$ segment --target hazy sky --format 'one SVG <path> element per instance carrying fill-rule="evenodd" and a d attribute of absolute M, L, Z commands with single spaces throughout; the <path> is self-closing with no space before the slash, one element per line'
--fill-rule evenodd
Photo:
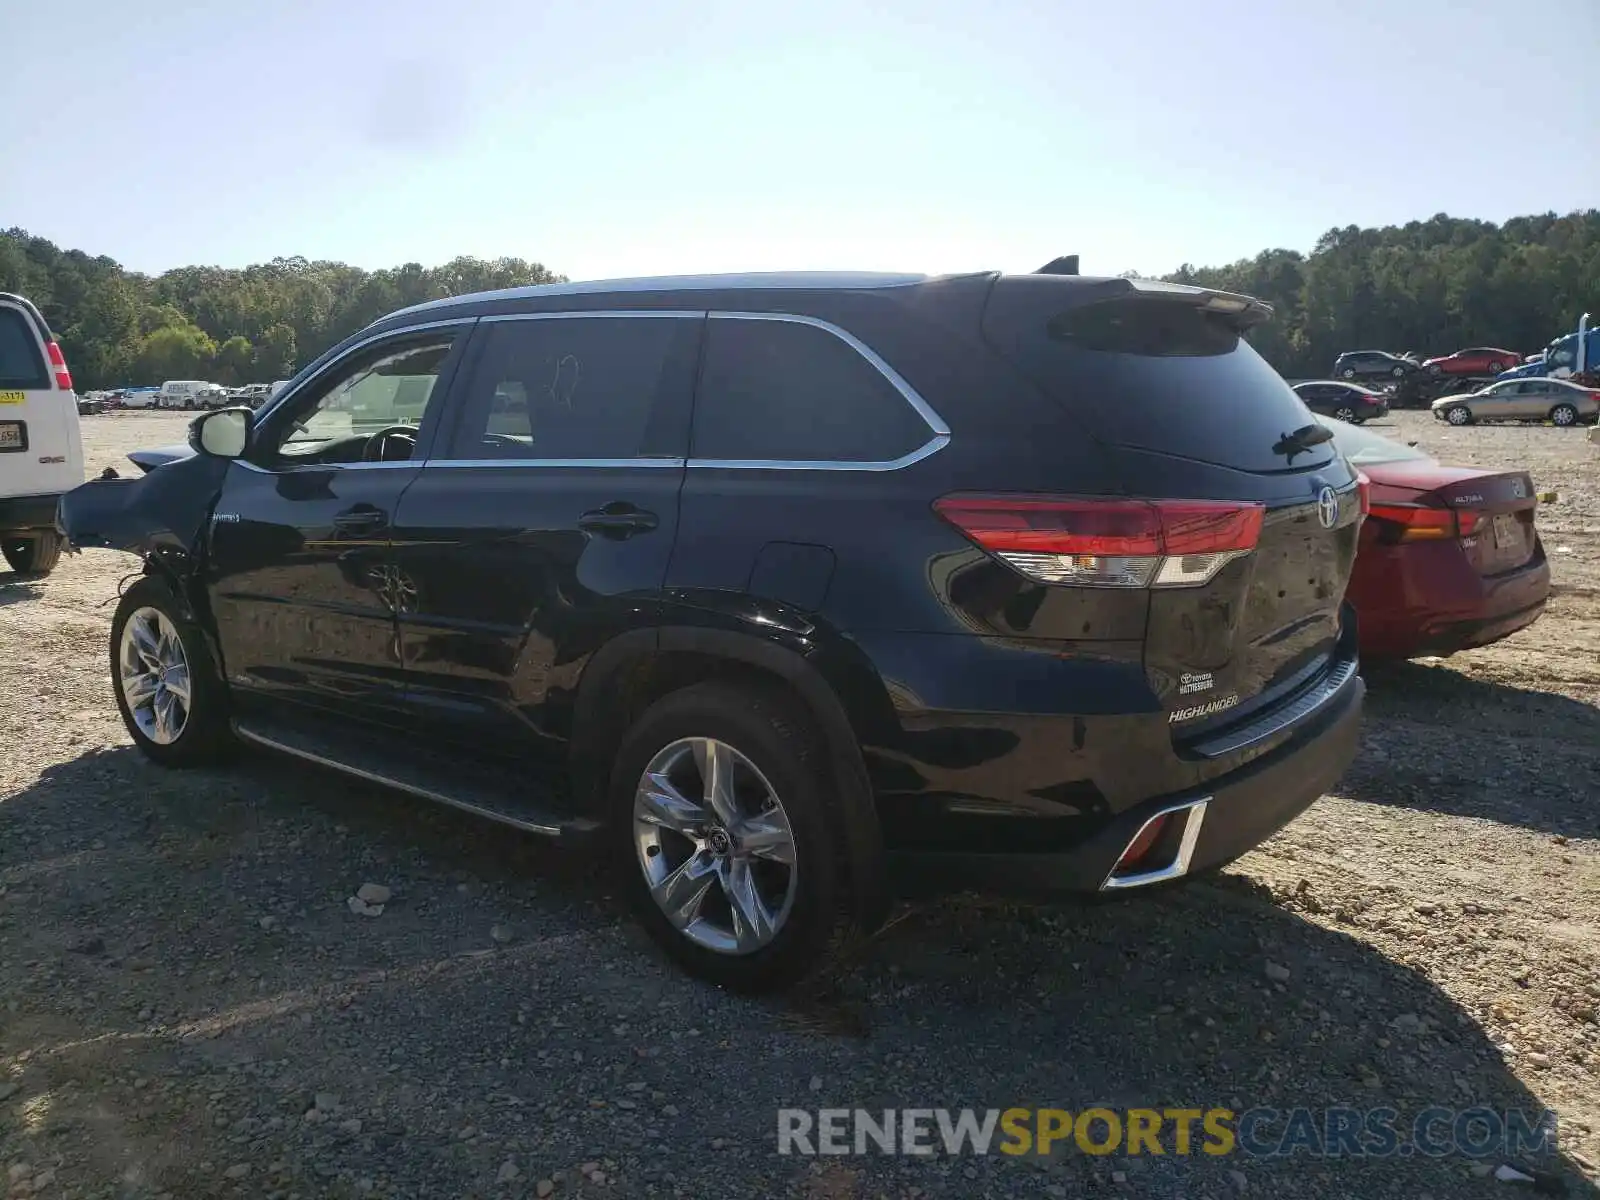
<path fill-rule="evenodd" d="M 469 255 L 533 258 L 573 277 L 760 268 L 1032 269 L 1060 253 L 1079 252 L 1086 272 L 1166 272 L 1181 262 L 1222 263 L 1272 245 L 1307 249 L 1331 225 L 1398 223 L 1439 212 L 1486 218 L 1599 205 L 1600 0 L 1042 0 L 570 1 L 512 0 L 0 0 L 0 34 L 9 46 L 0 96 L 0 227 L 13 225 L 147 272 L 200 262 L 235 266 L 291 253 L 375 267 Z"/>

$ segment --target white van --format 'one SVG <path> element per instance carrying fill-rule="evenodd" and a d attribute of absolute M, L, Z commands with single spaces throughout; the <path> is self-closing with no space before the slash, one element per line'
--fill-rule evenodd
<path fill-rule="evenodd" d="M 157 394 L 156 405 L 161 408 L 173 408 L 190 409 L 202 406 L 202 400 L 213 392 L 222 390 L 219 386 L 206 381 L 182 380 L 171 380 L 163 383 Z"/>
<path fill-rule="evenodd" d="M 41 575 L 55 567 L 63 545 L 56 528 L 57 503 L 62 493 L 83 483 L 83 457 L 77 400 L 64 358 L 40 311 L 27 298 L 0 292 L 0 552 L 13 571 Z"/>

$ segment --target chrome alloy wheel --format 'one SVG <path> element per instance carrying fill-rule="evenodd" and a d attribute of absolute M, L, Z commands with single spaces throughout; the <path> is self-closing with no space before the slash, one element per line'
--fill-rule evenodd
<path fill-rule="evenodd" d="M 134 611 L 123 626 L 119 648 L 119 682 L 128 710 L 141 733 L 152 742 L 166 746 L 179 739 L 187 724 L 191 703 L 191 680 L 188 661 L 178 632 L 167 616 L 153 607 L 142 607 Z"/>
<path fill-rule="evenodd" d="M 796 847 L 789 821 L 775 790 L 756 766 L 731 744 L 699 737 L 676 740 L 656 754 L 638 782 L 634 802 L 634 836 L 639 863 L 655 903 L 684 937 L 702 947 L 723 954 L 746 955 L 765 947 L 779 934 L 791 911 L 796 893 Z"/>

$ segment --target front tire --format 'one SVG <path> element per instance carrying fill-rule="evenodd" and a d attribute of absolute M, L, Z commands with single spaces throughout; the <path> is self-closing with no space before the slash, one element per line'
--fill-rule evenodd
<path fill-rule="evenodd" d="M 0 552 L 14 571 L 20 575 L 40 576 L 48 574 L 58 563 L 63 547 L 63 540 L 58 534 L 45 532 L 24 537 L 7 538 L 0 542 Z"/>
<path fill-rule="evenodd" d="M 1399 379 L 1404 377 L 1406 373 L 1406 369 L 1398 365 L 1392 368 L 1390 373 L 1394 378 Z"/>
<path fill-rule="evenodd" d="M 1449 409 L 1446 414 L 1446 421 L 1453 426 L 1460 427 L 1471 423 L 1472 417 L 1470 410 L 1462 406 L 1457 406 Z"/>
<path fill-rule="evenodd" d="M 1554 407 L 1550 413 L 1550 419 L 1557 427 L 1570 427 L 1577 423 L 1577 411 L 1575 407 L 1569 404 L 1561 404 Z"/>
<path fill-rule="evenodd" d="M 653 704 L 625 735 L 616 758 L 609 794 L 610 848 L 622 873 L 624 889 L 643 927 L 670 957 L 693 975 L 729 990 L 760 993 L 793 984 L 820 965 L 843 926 L 841 848 L 831 804 L 831 774 L 820 738 L 799 706 L 774 689 L 707 682 L 673 693 Z"/>
<path fill-rule="evenodd" d="M 201 629 L 188 617 L 165 582 L 147 575 L 123 594 L 114 616 L 109 647 L 113 685 L 119 711 L 134 742 L 147 757 L 164 766 L 180 768 L 212 763 L 224 756 L 234 743 L 229 725 L 227 691 Z"/>
<path fill-rule="evenodd" d="M 1334 411 L 1333 415 L 1335 419 L 1348 423 L 1355 424 L 1359 423 L 1356 413 L 1353 407 L 1349 406 L 1341 406 Z"/>

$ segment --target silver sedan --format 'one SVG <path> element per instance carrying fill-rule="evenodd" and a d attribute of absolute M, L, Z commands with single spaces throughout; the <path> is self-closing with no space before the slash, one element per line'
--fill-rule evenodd
<path fill-rule="evenodd" d="M 1564 380 L 1549 378 L 1530 378 L 1503 381 L 1472 393 L 1444 397 L 1433 402 L 1431 408 L 1434 417 L 1459 426 L 1482 420 L 1548 421 L 1559 426 L 1570 426 L 1600 418 L 1600 392 Z"/>

